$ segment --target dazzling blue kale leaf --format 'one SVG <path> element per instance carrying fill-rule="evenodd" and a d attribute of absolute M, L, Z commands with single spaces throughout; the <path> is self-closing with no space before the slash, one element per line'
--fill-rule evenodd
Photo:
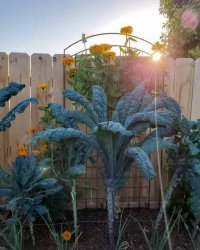
<path fill-rule="evenodd" d="M 5 106 L 5 102 L 7 101 L 13 96 L 17 95 L 25 86 L 24 84 L 14 83 L 16 82 L 13 82 L 9 83 L 9 85 L 1 89 L 0 90 L 0 107 L 4 107 Z"/>
<path fill-rule="evenodd" d="M 132 115 L 140 111 L 141 105 L 143 101 L 143 98 L 145 94 L 145 83 L 140 83 L 133 92 L 126 95 L 120 98 L 119 102 L 118 102 L 115 110 L 118 112 L 119 117 L 119 121 L 123 126 L 125 122 L 131 115 Z"/>
<path fill-rule="evenodd" d="M 33 145 L 40 139 L 48 140 L 56 142 L 65 141 L 71 139 L 77 140 L 79 139 L 85 141 L 89 143 L 94 143 L 93 137 L 90 136 L 79 130 L 71 128 L 64 128 L 60 127 L 58 128 L 54 128 L 45 130 L 42 132 L 38 134 L 33 138 L 32 143 Z"/>
<path fill-rule="evenodd" d="M 86 124 L 89 128 L 93 129 L 96 125 L 94 121 L 86 114 L 80 111 L 76 110 L 66 110 L 59 104 L 53 103 L 50 105 L 50 109 L 55 116 L 55 118 L 57 122 L 61 122 L 67 125 L 68 128 L 71 124 L 71 128 L 72 126 L 73 128 L 74 124 L 82 123 L 80 124 Z M 71 122 L 69 124 L 69 121 L 73 121 L 72 120 L 74 121 L 73 125 Z M 76 125 L 75 128 L 77 128 Z"/>
<path fill-rule="evenodd" d="M 95 111 L 98 116 L 98 121 L 101 122 L 107 121 L 107 98 L 104 91 L 101 86 L 96 85 L 92 87 L 92 98 L 93 106 Z"/>
<path fill-rule="evenodd" d="M 131 159 L 135 162 L 137 167 L 141 170 L 143 176 L 149 179 L 154 177 L 155 175 L 155 173 L 151 162 L 149 158 L 143 149 L 142 149 L 138 147 L 131 147 L 127 149 L 126 157 L 130 158 Z"/>
<path fill-rule="evenodd" d="M 12 121 L 16 118 L 16 114 L 18 113 L 22 113 L 29 105 L 31 103 L 37 103 L 37 100 L 34 98 L 30 98 L 25 100 L 24 100 L 19 103 L 12 109 L 7 113 L 5 117 L 3 117 L 3 118 L 0 122 L 0 131 L 5 131 L 6 129 L 7 128 L 11 126 L 11 121 Z"/>
<path fill-rule="evenodd" d="M 86 111 L 95 123 L 98 123 L 98 117 L 95 111 L 94 110 L 93 105 L 84 97 L 72 89 L 65 89 L 63 92 L 64 97 L 66 97 L 70 100 L 74 101 L 78 103 L 84 107 Z"/>
<path fill-rule="evenodd" d="M 143 142 L 139 144 L 142 149 L 148 154 L 155 152 L 157 150 L 157 146 L 158 146 L 158 150 L 166 149 L 171 148 L 174 146 L 173 141 L 170 139 L 165 140 L 158 137 L 159 138 L 149 138 L 144 141 Z"/>
<path fill-rule="evenodd" d="M 125 136 L 132 136 L 132 135 L 131 131 L 129 131 L 123 126 L 121 125 L 123 124 L 116 122 L 111 121 L 107 122 L 103 122 L 98 124 L 98 126 L 97 126 L 92 130 L 95 132 L 97 132 L 99 130 L 104 130 L 111 131 L 113 133 L 118 133 Z"/>
<path fill-rule="evenodd" d="M 149 111 L 155 111 L 155 109 L 158 110 L 162 108 L 164 108 L 168 110 L 169 111 L 173 112 L 177 117 L 177 118 L 181 118 L 181 110 L 179 104 L 171 97 L 165 95 L 161 95 L 161 97 L 155 102 L 153 102 L 144 109 L 144 111 L 148 112 Z"/>

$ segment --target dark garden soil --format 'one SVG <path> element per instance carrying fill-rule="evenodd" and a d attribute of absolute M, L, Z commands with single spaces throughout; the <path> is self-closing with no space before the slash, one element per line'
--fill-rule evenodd
<path fill-rule="evenodd" d="M 105 210 L 83 210 L 78 212 L 79 224 L 79 233 L 81 233 L 79 240 L 79 244 L 76 250 L 109 250 L 107 242 L 108 238 L 107 221 L 107 214 Z M 31 240 L 28 227 L 25 231 L 24 236 L 24 250 L 57 250 L 49 234 L 47 227 L 41 223 L 34 226 L 34 230 L 36 239 L 36 247 L 34 248 Z M 125 249 L 144 250 L 148 249 L 144 240 L 143 234 L 137 222 L 131 219 L 123 238 L 124 243 L 128 244 L 130 246 L 127 248 L 122 248 L 121 250 Z M 147 234 L 151 232 L 151 221 L 155 219 L 158 211 L 154 210 L 142 209 L 126 209 L 123 213 L 124 218 L 129 214 L 133 216 L 142 226 L 146 230 Z M 184 227 L 180 226 L 179 228 L 175 228 L 172 237 L 172 246 L 173 250 L 192 250 L 194 249 L 188 234 Z M 68 222 L 63 226 L 63 229 L 73 231 L 73 224 L 68 221 L 72 221 L 71 212 L 68 212 L 66 217 Z M 161 227 L 161 232 L 164 225 L 164 223 Z M 56 227 L 57 227 L 59 231 L 59 223 Z M 119 224 L 118 222 L 115 224 Z"/>

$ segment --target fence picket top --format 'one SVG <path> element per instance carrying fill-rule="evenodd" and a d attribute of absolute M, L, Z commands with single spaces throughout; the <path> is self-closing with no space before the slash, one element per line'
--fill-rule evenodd
<path fill-rule="evenodd" d="M 55 54 L 53 57 L 53 85 L 52 89 L 53 93 L 52 99 L 53 97 L 53 102 L 56 102 L 61 104 L 64 105 L 64 100 L 63 96 L 64 84 L 63 78 L 64 72 L 64 68 L 62 63 L 63 55 L 64 54 Z"/>
<path fill-rule="evenodd" d="M 180 106 L 182 110 L 182 112 L 185 117 L 190 119 L 191 115 L 192 101 L 192 96 L 194 77 L 194 71 L 195 63 L 193 59 L 189 58 L 179 58 L 177 59 L 176 60 L 175 69 L 174 90 L 174 98 L 176 99 Z"/>

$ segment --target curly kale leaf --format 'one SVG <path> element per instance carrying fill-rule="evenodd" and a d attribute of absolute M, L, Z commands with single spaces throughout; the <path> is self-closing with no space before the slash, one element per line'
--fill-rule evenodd
<path fill-rule="evenodd" d="M 31 103 L 37 103 L 37 100 L 34 98 L 30 98 L 25 100 L 24 100 L 16 105 L 16 106 L 7 113 L 5 117 L 3 117 L 3 118 L 0 122 L 0 131 L 4 131 L 11 126 L 11 121 L 12 121 L 16 118 L 16 114 L 18 113 L 22 113 L 29 105 Z"/>
<path fill-rule="evenodd" d="M 94 109 L 92 104 L 84 97 L 72 89 L 65 89 L 63 92 L 64 97 L 66 97 L 70 100 L 74 101 L 83 106 L 88 114 L 97 125 L 98 121 L 98 117 Z"/>
<path fill-rule="evenodd" d="M 11 82 L 8 86 L 1 89 L 0 90 L 0 107 L 4 107 L 5 106 L 5 102 L 7 101 L 13 96 L 17 95 L 25 86 L 25 84 L 20 84 L 15 82 Z"/>
<path fill-rule="evenodd" d="M 107 99 L 104 91 L 101 86 L 95 85 L 92 88 L 92 96 L 93 106 L 95 111 L 98 116 L 98 121 L 101 122 L 107 121 Z"/>

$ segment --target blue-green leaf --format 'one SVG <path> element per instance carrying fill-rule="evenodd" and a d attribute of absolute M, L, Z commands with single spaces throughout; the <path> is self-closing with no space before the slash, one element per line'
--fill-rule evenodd
<path fill-rule="evenodd" d="M 72 89 L 65 89 L 63 92 L 64 97 L 66 97 L 71 100 L 76 102 L 82 105 L 88 113 L 89 115 L 95 123 L 98 123 L 98 117 L 95 111 L 94 110 L 93 105 L 84 97 Z"/>
<path fill-rule="evenodd" d="M 71 128 L 64 128 L 60 127 L 60 128 L 47 129 L 44 131 L 36 135 L 33 139 L 31 143 L 34 145 L 39 139 L 43 139 L 52 141 L 56 142 L 65 141 L 71 139 L 78 139 L 91 143 L 93 142 L 92 138 L 88 135 L 84 133 L 79 130 Z"/>
<path fill-rule="evenodd" d="M 149 179 L 154 177 L 155 175 L 155 173 L 151 162 L 144 150 L 140 148 L 136 147 L 130 147 L 132 148 L 128 148 L 126 155 L 129 159 L 130 158 L 135 161 L 136 164 L 139 169 L 141 170 L 142 174 L 144 177 Z"/>
<path fill-rule="evenodd" d="M 86 173 L 86 169 L 84 165 L 76 165 L 69 168 L 69 174 L 73 177 L 78 177 Z"/>
<path fill-rule="evenodd" d="M 25 84 L 20 84 L 15 82 L 11 82 L 10 84 L 9 82 L 9 85 L 1 89 L 0 90 L 0 107 L 4 107 L 5 106 L 5 102 L 7 101 L 13 96 L 17 95 L 25 86 Z"/>
<path fill-rule="evenodd" d="M 102 130 L 111 131 L 113 133 L 118 133 L 125 136 L 131 136 L 132 134 L 132 132 L 127 130 L 124 126 L 121 125 L 121 123 L 110 121 L 108 122 L 103 122 L 98 124 L 98 126 L 97 126 L 92 130 L 95 132 L 99 132 L 97 131 Z"/>
<path fill-rule="evenodd" d="M 37 103 L 37 100 L 34 98 L 31 98 L 24 100 L 16 105 L 14 108 L 9 111 L 6 115 L 0 122 L 0 131 L 2 131 L 7 130 L 5 129 L 11 126 L 11 121 L 12 121 L 16 118 L 16 114 L 18 113 L 22 113 L 29 105 L 31 103 Z"/>
<path fill-rule="evenodd" d="M 172 147 L 174 145 L 172 140 L 171 139 L 165 140 L 164 140 L 160 138 L 150 138 L 149 140 L 145 140 L 141 145 L 141 148 L 148 154 L 155 152 L 157 149 L 157 142 L 158 144 L 158 148 L 159 150 L 168 149 Z"/>
<path fill-rule="evenodd" d="M 119 121 L 123 126 L 127 118 L 129 117 L 137 112 L 139 112 L 143 98 L 145 94 L 145 82 L 144 84 L 143 82 L 139 84 L 132 93 L 126 95 L 120 98 L 119 102 L 118 102 L 115 110 L 118 112 L 119 117 Z"/>
<path fill-rule="evenodd" d="M 50 109 L 55 116 L 56 121 L 61 122 L 65 124 L 67 124 L 69 121 L 74 120 L 74 124 L 78 123 L 82 123 L 85 124 L 92 129 L 95 125 L 96 126 L 95 122 L 86 114 L 83 113 L 83 112 L 75 110 L 66 110 L 59 104 L 53 103 L 50 105 Z"/>
<path fill-rule="evenodd" d="M 98 121 L 101 122 L 107 121 L 107 99 L 104 91 L 101 86 L 96 85 L 92 87 L 92 97 L 93 105 L 94 109 L 98 116 Z"/>

